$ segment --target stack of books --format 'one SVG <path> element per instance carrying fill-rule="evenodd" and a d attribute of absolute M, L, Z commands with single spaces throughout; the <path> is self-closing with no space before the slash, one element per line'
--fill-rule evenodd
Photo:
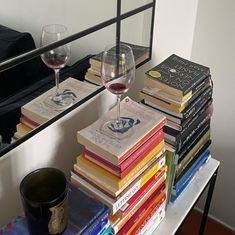
<path fill-rule="evenodd" d="M 17 140 L 27 134 L 40 125 L 44 123 L 57 115 L 63 111 L 63 109 L 60 110 L 56 105 L 48 105 L 46 101 L 49 97 L 55 93 L 55 86 L 47 91 L 21 107 L 21 112 L 20 121 L 16 127 L 16 132 L 14 133 L 13 140 Z M 75 103 L 86 97 L 88 95 L 95 91 L 97 87 L 91 84 L 85 83 L 71 77 L 60 83 L 60 91 L 70 90 L 70 93 L 72 93 L 74 98 L 74 103 Z"/>
<path fill-rule="evenodd" d="M 212 113 L 212 83 L 209 68 L 200 64 L 190 61 L 173 54 L 158 65 L 146 72 L 144 80 L 146 86 L 140 92 L 140 96 L 145 105 L 153 109 L 158 113 L 166 116 L 167 120 L 164 130 L 167 151 L 168 179 L 168 193 L 170 201 L 174 202 L 203 164 L 209 160 L 210 154 L 208 148 L 211 143 L 210 134 L 210 121 Z"/>
<path fill-rule="evenodd" d="M 107 216 L 108 216 L 110 212 L 108 207 L 102 203 L 80 188 L 76 187 L 69 183 L 68 190 L 68 223 L 66 228 L 61 235 L 97 235 L 101 235 L 110 234 L 111 230 L 111 226 L 109 225 Z M 20 215 L 13 219 L 10 223 L 3 227 L 0 227 L 0 235 L 30 235 L 27 224 L 27 219 L 25 215 Z"/>
<path fill-rule="evenodd" d="M 100 70 L 101 70 L 101 66 L 102 56 L 103 52 L 101 52 L 96 55 L 90 58 L 89 63 L 90 63 L 90 67 L 86 73 L 85 77 L 85 81 L 89 82 L 96 85 L 102 85 L 101 75 Z M 123 43 L 130 46 L 132 48 L 134 56 L 136 66 L 143 62 L 144 61 L 149 58 L 150 54 L 149 53 L 149 47 L 133 44 L 122 42 Z"/>
<path fill-rule="evenodd" d="M 111 212 L 109 216 L 109 220 L 114 234 L 134 234 L 138 232 L 144 234 L 155 229 L 165 216 L 166 194 L 166 181 L 167 167 L 165 164 L 165 145 L 163 131 L 163 127 L 166 121 L 164 116 L 126 97 L 121 103 L 121 115 L 126 121 L 125 126 L 122 131 L 126 138 L 122 139 L 116 139 L 115 133 L 111 134 L 102 129 L 103 124 L 110 120 L 116 119 L 116 107 L 106 113 L 98 120 L 87 127 L 77 132 L 77 141 L 84 146 L 84 151 L 78 158 L 71 173 L 71 182 L 87 191 L 108 206 Z"/>

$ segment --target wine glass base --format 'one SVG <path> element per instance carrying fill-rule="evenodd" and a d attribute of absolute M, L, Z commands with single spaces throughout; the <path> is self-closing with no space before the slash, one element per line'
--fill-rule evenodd
<path fill-rule="evenodd" d="M 60 94 L 56 96 L 51 95 L 47 97 L 44 101 L 44 104 L 48 107 L 52 109 L 57 111 L 61 111 L 66 109 L 74 104 L 74 97 L 72 96 L 65 96 L 62 94 Z"/>
<path fill-rule="evenodd" d="M 128 120 L 121 118 L 119 123 L 116 119 L 110 120 L 105 123 L 101 126 L 101 132 L 106 135 L 110 136 L 109 137 L 121 140 L 132 136 L 134 132 L 133 127 Z"/>

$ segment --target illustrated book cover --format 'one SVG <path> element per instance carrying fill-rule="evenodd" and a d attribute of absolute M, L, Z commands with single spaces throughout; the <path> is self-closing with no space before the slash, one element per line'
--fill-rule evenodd
<path fill-rule="evenodd" d="M 77 132 L 77 139 L 79 143 L 87 147 L 98 155 L 105 158 L 109 161 L 116 165 L 120 164 L 132 154 L 138 148 L 158 131 L 162 128 L 166 121 L 166 119 L 163 115 L 159 114 L 148 108 L 132 100 L 128 97 L 127 97 L 121 101 L 121 117 L 126 120 L 124 128 L 122 130 L 118 130 L 125 137 L 121 139 L 116 138 L 115 134 L 117 130 L 113 128 L 111 126 L 108 132 L 102 130 L 103 124 L 112 119 L 116 119 L 116 107 L 115 107 L 106 113 L 99 119 L 90 125 L 83 129 Z"/>

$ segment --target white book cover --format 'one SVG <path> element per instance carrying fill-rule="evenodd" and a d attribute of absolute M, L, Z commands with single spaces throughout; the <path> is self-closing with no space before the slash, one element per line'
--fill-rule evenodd
<path fill-rule="evenodd" d="M 23 106 L 21 108 L 21 113 L 30 119 L 39 124 L 41 124 L 52 118 L 64 110 L 58 110 L 56 107 L 56 103 L 54 107 L 51 103 L 49 106 L 46 102 L 46 98 L 51 95 L 55 94 L 55 87 L 54 87 L 49 90 L 31 101 Z M 69 92 L 75 94 L 73 95 L 74 99 L 74 104 L 81 100 L 93 92 L 98 89 L 98 87 L 94 85 L 86 83 L 71 77 L 60 83 L 59 88 L 60 86 L 60 91 L 64 91 L 65 89 L 69 89 Z"/>
<path fill-rule="evenodd" d="M 116 130 L 111 127 L 108 131 L 102 129 L 103 125 L 110 120 L 115 120 L 117 116 L 117 108 L 115 107 L 106 113 L 99 119 L 87 127 L 77 132 L 77 139 L 79 143 L 87 147 L 97 154 L 106 158 L 115 164 L 119 164 L 127 158 L 132 153 L 145 142 L 163 126 L 166 122 L 166 118 L 162 115 L 132 100 L 127 96 L 121 103 L 121 118 L 125 119 L 125 124 L 123 129 L 119 131 L 125 137 L 121 139 L 115 137 Z"/>

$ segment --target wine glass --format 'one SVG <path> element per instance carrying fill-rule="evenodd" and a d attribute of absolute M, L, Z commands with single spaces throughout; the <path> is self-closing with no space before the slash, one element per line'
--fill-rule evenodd
<path fill-rule="evenodd" d="M 45 99 L 45 103 L 46 105 L 55 109 L 55 110 L 59 110 L 64 109 L 72 105 L 74 102 L 75 97 L 74 97 L 73 93 L 66 89 L 62 92 L 60 92 L 59 85 L 59 77 L 60 69 L 64 67 L 67 63 L 70 57 L 70 48 L 69 44 L 65 44 L 54 49 L 52 49 L 40 55 L 42 60 L 48 67 L 53 69 L 55 73 L 55 94 L 51 95 Z M 64 25 L 56 24 L 50 24 L 52 25 L 47 25 L 42 28 L 41 38 L 40 42 L 40 46 L 42 47 L 60 40 L 66 37 L 68 33 L 67 29 Z"/>
<path fill-rule="evenodd" d="M 127 122 L 126 118 L 122 118 L 120 115 L 120 103 L 122 94 L 126 93 L 129 89 L 133 83 L 135 76 L 135 64 L 133 52 L 131 47 L 122 43 L 113 45 L 107 46 L 104 51 L 102 56 L 101 67 L 101 75 L 102 81 L 106 89 L 117 96 L 117 119 L 111 120 L 105 123 L 101 128 L 104 132 L 115 137 L 116 138 L 121 139 L 125 138 L 133 133 L 133 128 L 127 128 Z M 127 131 L 123 130 L 129 130 Z"/>

